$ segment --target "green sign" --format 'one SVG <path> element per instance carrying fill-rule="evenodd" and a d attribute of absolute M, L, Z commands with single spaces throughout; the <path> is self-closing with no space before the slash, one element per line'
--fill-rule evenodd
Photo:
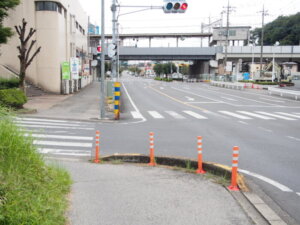
<path fill-rule="evenodd" d="M 62 65 L 62 79 L 65 80 L 70 80 L 70 63 L 68 62 L 63 62 Z"/>

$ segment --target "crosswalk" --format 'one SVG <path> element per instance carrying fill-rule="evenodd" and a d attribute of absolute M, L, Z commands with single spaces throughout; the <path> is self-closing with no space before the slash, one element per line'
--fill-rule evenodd
<path fill-rule="evenodd" d="M 164 111 L 157 111 L 152 110 L 148 111 L 140 112 L 135 111 L 131 111 L 132 119 L 140 119 L 145 117 L 149 119 L 155 119 L 159 120 L 166 119 L 175 119 L 180 120 L 189 119 L 206 120 L 212 118 L 215 116 L 224 116 L 228 118 L 236 119 L 241 120 L 269 120 L 273 121 L 274 120 L 295 121 L 300 119 L 300 113 L 296 112 L 291 113 L 283 112 L 275 112 L 253 111 L 247 111 L 243 110 L 231 111 L 221 110 L 211 113 L 212 112 L 190 111 L 186 110 L 182 111 L 172 111 L 168 110 Z"/>
<path fill-rule="evenodd" d="M 94 130 L 95 132 L 94 124 L 87 122 L 82 122 L 63 120 L 52 119 L 36 118 L 24 118 L 16 117 L 15 122 L 18 126 L 22 128 L 24 132 L 24 136 L 29 136 L 33 138 L 33 143 L 37 148 L 38 152 L 42 154 L 48 155 L 63 156 L 72 156 L 76 157 L 87 156 L 91 156 L 91 152 L 93 148 L 94 136 Z"/>

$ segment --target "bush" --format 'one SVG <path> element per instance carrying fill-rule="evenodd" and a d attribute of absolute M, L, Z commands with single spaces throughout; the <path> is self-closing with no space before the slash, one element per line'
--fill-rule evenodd
<path fill-rule="evenodd" d="M 20 129 L 12 121 L 6 111 L 0 108 L 0 113 L 1 117 L 0 124 L 0 224 L 6 225 L 35 224 L 49 224 L 66 225 L 65 212 L 67 208 L 67 201 L 66 196 L 70 189 L 71 180 L 66 171 L 55 167 L 46 165 L 41 156 L 36 150 L 31 137 L 25 137 Z"/>
<path fill-rule="evenodd" d="M 5 89 L 18 88 L 19 86 L 19 79 L 15 78 L 9 79 L 0 78 L 0 90 Z"/>
<path fill-rule="evenodd" d="M 23 106 L 27 101 L 27 99 L 25 95 L 21 90 L 17 89 L 7 89 L 3 90 L 0 90 L 0 105 L 8 107 L 17 108 L 22 108 Z"/>

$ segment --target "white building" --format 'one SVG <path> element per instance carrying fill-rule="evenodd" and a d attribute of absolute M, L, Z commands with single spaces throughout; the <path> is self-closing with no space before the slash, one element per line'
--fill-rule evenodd
<path fill-rule="evenodd" d="M 9 16 L 4 22 L 4 26 L 8 26 L 14 28 L 15 25 L 21 25 L 23 17 L 27 22 L 27 33 L 31 27 L 37 30 L 31 40 L 37 40 L 35 47 L 36 50 L 41 45 L 41 51 L 32 63 L 27 70 L 27 80 L 39 87 L 47 91 L 55 93 L 61 93 L 62 89 L 61 67 L 61 63 L 65 61 L 70 61 L 71 56 L 79 58 L 80 65 L 89 64 L 88 53 L 88 17 L 77 0 L 62 0 L 50 1 L 28 0 L 21 0 L 21 4 L 9 12 Z M 18 73 L 19 69 L 19 63 L 17 46 L 20 44 L 16 33 L 5 45 L 1 45 L 0 49 L 1 53 L 0 60 L 0 75 L 7 75 L 10 70 Z M 91 76 L 83 76 L 80 82 L 83 87 L 91 81 Z"/>

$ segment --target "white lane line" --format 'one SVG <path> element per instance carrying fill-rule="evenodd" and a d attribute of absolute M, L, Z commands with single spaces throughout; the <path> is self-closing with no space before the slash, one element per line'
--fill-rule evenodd
<path fill-rule="evenodd" d="M 126 87 L 124 83 L 122 81 L 122 85 L 127 96 L 131 104 L 137 113 L 138 112 L 142 117 L 142 121 L 140 122 L 144 122 L 147 121 L 145 117 L 140 113 L 140 111 L 135 104 L 132 99 L 128 92 Z"/>
<path fill-rule="evenodd" d="M 267 120 L 274 120 L 274 118 L 269 117 L 257 114 L 251 112 L 243 111 L 237 111 L 237 112 L 251 116 L 258 118 L 264 119 Z"/>
<path fill-rule="evenodd" d="M 282 184 L 278 183 L 278 182 L 271 179 L 263 176 L 246 170 L 240 169 L 238 169 L 239 172 L 255 177 L 265 182 L 270 184 L 284 192 L 293 192 L 293 190 L 292 190 L 286 186 Z"/>
<path fill-rule="evenodd" d="M 91 143 L 75 142 L 64 142 L 50 141 L 46 141 L 34 140 L 33 143 L 35 145 L 43 145 L 56 146 L 73 147 L 82 147 L 86 148 L 91 147 L 94 145 Z"/>
<path fill-rule="evenodd" d="M 173 87 L 171 88 L 185 93 L 186 93 L 196 96 L 204 98 L 210 100 L 214 102 L 223 102 L 221 101 L 207 97 L 202 95 L 196 94 L 193 92 L 189 91 L 185 91 L 181 89 Z"/>
<path fill-rule="evenodd" d="M 241 119 L 249 120 L 252 119 L 252 118 L 245 116 L 237 114 L 232 112 L 226 111 L 218 111 L 221 113 L 234 117 Z"/>
<path fill-rule="evenodd" d="M 21 117 L 16 117 L 13 119 L 23 121 L 33 121 L 48 122 L 64 123 L 71 123 L 69 122 L 80 124 L 83 122 L 74 121 L 60 120 L 46 119 L 30 118 L 26 117 L 25 119 L 25 117 L 19 118 Z"/>
<path fill-rule="evenodd" d="M 62 149 L 46 148 L 37 148 L 38 152 L 46 154 L 49 153 L 60 153 L 64 152 L 67 153 L 65 152 L 70 153 L 80 153 L 89 154 L 89 156 L 91 152 L 87 150 L 80 150 L 66 149 Z"/>
<path fill-rule="evenodd" d="M 24 136 L 31 136 L 37 138 L 44 138 L 61 139 L 78 140 L 91 140 L 95 139 L 93 137 L 81 136 L 69 136 L 57 135 L 53 135 L 37 134 L 31 134 L 25 133 Z"/>
<path fill-rule="evenodd" d="M 275 100 L 270 99 L 261 97 L 259 99 L 265 100 L 273 102 L 281 103 L 285 103 L 285 101 Z"/>
<path fill-rule="evenodd" d="M 221 97 L 221 98 L 232 101 L 239 101 L 231 98 L 225 97 Z"/>
<path fill-rule="evenodd" d="M 185 117 L 173 111 L 165 111 L 166 113 L 170 115 L 176 119 L 187 119 Z"/>
<path fill-rule="evenodd" d="M 54 126 L 48 126 L 36 125 L 32 125 L 18 124 L 19 127 L 32 128 L 42 128 L 46 129 L 44 128 L 53 129 L 68 129 L 83 130 L 94 130 L 94 128 L 90 128 L 74 127 L 70 127 Z"/>
<path fill-rule="evenodd" d="M 293 137 L 291 136 L 287 136 L 288 138 L 298 141 L 300 141 L 300 139 L 298 138 Z"/>
<path fill-rule="evenodd" d="M 237 121 L 242 124 L 248 125 L 249 124 L 243 121 Z"/>
<path fill-rule="evenodd" d="M 164 117 L 162 115 L 155 111 L 148 111 L 148 112 L 153 118 L 158 119 L 163 119 Z"/>
<path fill-rule="evenodd" d="M 185 96 L 185 99 L 186 97 L 188 101 L 194 101 L 195 99 L 188 96 Z"/>
<path fill-rule="evenodd" d="M 260 111 L 255 111 L 255 112 L 269 116 L 278 118 L 286 120 L 295 120 L 297 119 L 290 118 L 283 116 L 278 115 L 271 113 L 264 112 Z"/>
<path fill-rule="evenodd" d="M 214 104 L 225 103 L 223 102 L 185 102 L 183 103 L 196 104 Z"/>
<path fill-rule="evenodd" d="M 300 118 L 300 115 L 294 115 L 289 113 L 281 112 L 277 112 L 275 113 L 279 114 L 291 117 L 296 118 Z"/>
<path fill-rule="evenodd" d="M 135 111 L 131 111 L 131 114 L 134 119 L 143 119 L 143 117 L 140 113 L 140 112 Z"/>
<path fill-rule="evenodd" d="M 272 130 L 261 127 L 257 127 L 260 129 L 268 132 L 274 132 Z"/>
<path fill-rule="evenodd" d="M 192 111 L 182 111 L 185 113 L 197 119 L 207 119 L 207 117 L 205 117 L 199 114 Z"/>
<path fill-rule="evenodd" d="M 56 125 L 63 126 L 78 127 L 82 125 L 75 124 L 71 124 L 67 123 L 69 124 L 59 123 L 43 122 L 26 121 L 25 121 L 16 121 L 16 123 L 21 124 L 30 124 L 45 125 Z"/>

